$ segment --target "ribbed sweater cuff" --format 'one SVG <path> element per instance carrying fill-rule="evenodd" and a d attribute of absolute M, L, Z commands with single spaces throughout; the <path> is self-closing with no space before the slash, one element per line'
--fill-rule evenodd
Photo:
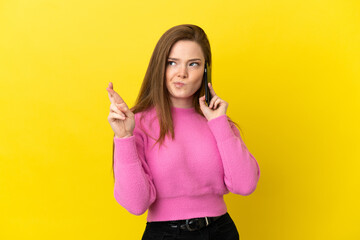
<path fill-rule="evenodd" d="M 211 130 L 217 142 L 223 141 L 231 138 L 235 136 L 229 122 L 228 121 L 227 115 L 221 115 L 207 122 L 209 127 Z"/>
<path fill-rule="evenodd" d="M 122 164 L 133 163 L 138 163 L 139 161 L 138 153 L 137 152 L 135 136 L 134 135 L 126 138 L 118 138 L 114 137 L 114 141 L 115 147 L 114 157 L 118 163 Z"/>

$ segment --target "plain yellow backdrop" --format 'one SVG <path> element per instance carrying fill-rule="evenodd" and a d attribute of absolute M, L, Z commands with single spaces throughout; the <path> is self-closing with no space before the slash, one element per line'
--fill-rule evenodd
<path fill-rule="evenodd" d="M 321 0 L 187 1 L 88 1 L 2 0 L 0 7 L 0 239 L 140 239 L 145 228 L 147 212 L 140 216 L 130 215 L 114 198 L 111 166 L 113 133 L 107 120 L 110 104 L 106 88 L 111 80 L 114 84 L 114 88 L 130 106 L 134 104 L 153 50 L 161 35 L 172 26 L 187 23 L 196 24 L 203 28 L 209 37 L 213 56 L 213 85 L 217 94 L 229 103 L 227 114 L 241 126 L 245 143 L 260 165 L 261 177 L 254 193 L 248 196 L 229 194 L 224 196 L 229 210 L 243 240 L 293 240 L 302 239 L 353 240 L 360 239 L 360 182 L 359 177 L 360 165 L 359 142 L 360 126 L 360 3 L 356 0 Z"/>

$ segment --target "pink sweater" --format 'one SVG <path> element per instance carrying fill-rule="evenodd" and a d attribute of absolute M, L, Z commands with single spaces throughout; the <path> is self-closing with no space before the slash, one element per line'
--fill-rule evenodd
<path fill-rule="evenodd" d="M 226 115 L 222 115 L 209 121 L 196 112 L 194 108 L 179 108 L 171 107 L 174 127 L 175 139 L 171 139 L 168 135 L 165 139 L 164 144 L 159 150 L 159 143 L 152 148 L 158 137 L 160 128 L 156 116 L 155 107 L 145 112 L 135 114 L 135 128 L 132 136 L 125 138 L 114 138 L 115 149 L 114 158 L 114 168 L 115 178 L 114 195 L 117 202 L 133 215 L 141 215 L 148 210 L 147 221 L 161 221 L 176 220 L 208 216 L 218 216 L 227 212 L 227 207 L 222 196 L 230 192 L 246 196 L 252 193 L 256 188 L 260 175 L 259 165 L 244 143 L 236 126 L 229 122 Z M 147 136 L 140 128 L 140 114 L 145 116 L 142 126 L 151 137 Z"/>

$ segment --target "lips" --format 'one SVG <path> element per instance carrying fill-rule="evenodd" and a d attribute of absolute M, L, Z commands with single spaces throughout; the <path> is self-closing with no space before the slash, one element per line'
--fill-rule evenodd
<path fill-rule="evenodd" d="M 184 83 L 180 82 L 176 82 L 174 83 L 176 87 L 183 87 L 181 86 L 186 85 Z"/>

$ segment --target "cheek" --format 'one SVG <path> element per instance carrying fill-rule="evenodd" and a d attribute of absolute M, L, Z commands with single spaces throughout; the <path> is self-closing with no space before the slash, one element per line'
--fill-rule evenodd
<path fill-rule="evenodd" d="M 166 71 L 165 76 L 166 83 L 170 82 L 171 77 L 170 76 L 169 71 Z"/>
<path fill-rule="evenodd" d="M 170 82 L 173 77 L 174 74 L 173 73 L 171 70 L 166 70 L 166 74 L 165 74 L 167 82 Z"/>
<path fill-rule="evenodd" d="M 199 79 L 199 78 L 202 79 L 204 73 L 203 69 L 197 71 L 196 71 L 195 75 L 196 73 L 196 78 Z"/>
<path fill-rule="evenodd" d="M 197 85 L 201 85 L 203 78 L 202 80 L 203 76 L 203 72 L 199 72 L 201 73 L 197 73 L 195 77 L 196 86 Z"/>
<path fill-rule="evenodd" d="M 197 90 L 201 88 L 202 83 L 202 79 L 201 79 L 197 81 L 196 84 L 196 88 Z"/>

